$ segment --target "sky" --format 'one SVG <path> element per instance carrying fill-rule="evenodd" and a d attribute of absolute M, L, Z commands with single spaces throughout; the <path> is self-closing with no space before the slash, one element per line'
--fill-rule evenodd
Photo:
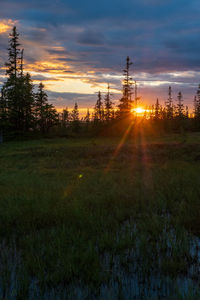
<path fill-rule="evenodd" d="M 141 98 L 139 103 L 144 106 L 154 103 L 158 97 L 162 104 L 167 99 L 168 87 L 172 86 L 174 100 L 176 100 L 178 92 L 182 91 L 186 105 L 192 109 L 193 99 L 200 81 L 200 5 L 199 0 L 100 0 L 41 0 L 0 0 L 0 86 L 5 79 L 5 69 L 4 65 L 7 59 L 8 39 L 12 26 L 16 25 L 20 36 L 20 41 L 24 49 L 25 63 L 25 70 L 31 73 L 35 85 L 42 81 L 45 85 L 50 100 L 59 110 L 66 106 L 71 108 L 76 100 L 81 110 L 93 107 L 96 100 L 98 91 L 106 92 L 108 83 L 110 84 L 113 100 L 117 104 L 121 91 L 122 75 L 126 57 L 130 56 L 133 63 L 131 70 L 132 78 L 138 82 L 138 94 Z"/>

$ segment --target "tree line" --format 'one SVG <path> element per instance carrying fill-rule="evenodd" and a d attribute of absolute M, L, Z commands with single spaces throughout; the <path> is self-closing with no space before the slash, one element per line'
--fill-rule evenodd
<path fill-rule="evenodd" d="M 130 68 L 132 64 L 129 57 L 126 58 L 126 64 L 123 73 L 123 77 L 122 95 L 117 106 L 113 104 L 109 83 L 107 93 L 103 96 L 100 90 L 97 95 L 97 99 L 91 114 L 89 108 L 84 118 L 80 118 L 78 104 L 75 103 L 73 110 L 69 112 L 68 108 L 63 109 L 62 113 L 58 113 L 53 105 L 49 103 L 47 94 L 42 83 L 39 84 L 36 91 L 29 73 L 25 73 L 24 68 L 24 49 L 20 49 L 19 35 L 15 26 L 14 26 L 10 35 L 8 54 L 8 60 L 5 65 L 7 78 L 1 89 L 0 102 L 0 129 L 3 134 L 11 133 L 22 134 L 29 132 L 39 132 L 43 134 L 49 131 L 52 127 L 65 130 L 76 133 L 88 131 L 96 132 L 97 129 L 107 128 L 113 124 L 119 123 L 125 121 L 136 120 L 138 116 L 137 111 L 138 103 L 140 99 L 137 95 L 137 83 L 130 77 Z M 191 116 L 188 108 L 184 103 L 183 95 L 180 91 L 174 100 L 172 96 L 172 88 L 169 87 L 167 100 L 163 106 L 160 103 L 158 98 L 154 105 L 145 107 L 143 115 L 140 119 L 143 123 L 147 121 L 166 129 L 177 129 L 182 128 L 196 130 L 200 130 L 200 84 L 194 98 L 194 110 Z"/>
<path fill-rule="evenodd" d="M 8 60 L 5 65 L 6 67 L 6 71 L 7 79 L 3 85 L 1 90 L 0 105 L 0 127 L 3 132 L 9 132 L 22 133 L 35 130 L 38 130 L 45 133 L 51 127 L 58 123 L 58 115 L 54 106 L 48 102 L 48 97 L 44 89 L 44 85 L 40 83 L 36 92 L 34 92 L 34 86 L 30 74 L 24 72 L 24 63 L 23 59 L 24 55 L 24 50 L 20 49 L 19 36 L 15 27 L 14 26 L 12 32 L 10 35 L 8 54 Z"/>

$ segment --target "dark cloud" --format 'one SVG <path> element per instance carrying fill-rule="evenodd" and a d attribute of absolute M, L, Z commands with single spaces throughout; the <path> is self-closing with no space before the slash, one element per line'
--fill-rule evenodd
<path fill-rule="evenodd" d="M 87 69 L 87 67 L 120 71 L 121 65 L 125 57 L 129 54 L 135 62 L 135 70 L 142 71 L 160 72 L 165 69 L 168 71 L 180 69 L 185 70 L 191 67 L 197 69 L 200 67 L 200 63 L 197 58 L 199 51 L 200 44 L 198 39 L 199 33 L 197 30 L 199 23 L 198 19 L 200 8 L 196 0 L 189 1 L 183 0 L 165 2 L 157 0 L 146 1 L 132 0 L 120 1 L 122 0 L 115 0 L 115 3 L 109 4 L 104 0 L 98 2 L 89 0 L 83 1 L 64 1 L 60 0 L 54 1 L 21 1 L 8 0 L 3 3 L 3 9 L 0 13 L 1 18 L 7 18 L 11 17 L 20 21 L 20 30 L 25 38 L 40 44 L 40 47 L 36 47 L 33 51 L 29 51 L 27 46 L 27 59 L 35 62 L 41 54 L 40 52 L 46 50 L 49 54 L 61 56 L 59 60 L 78 63 L 79 67 Z M 51 47 L 59 42 L 65 48 L 61 51 L 57 51 Z"/>
<path fill-rule="evenodd" d="M 63 80 L 61 78 L 59 79 L 55 77 L 48 77 L 41 75 L 33 75 L 31 76 L 32 80 L 39 81 L 58 81 Z"/>
<path fill-rule="evenodd" d="M 87 30 L 81 33 L 80 34 L 78 38 L 78 42 L 81 44 L 92 45 L 103 45 L 104 43 L 104 37 L 102 33 L 100 32 L 96 32 L 91 30 Z"/>
<path fill-rule="evenodd" d="M 194 72 L 200 70 L 200 41 L 199 37 L 200 31 L 200 9 L 199 0 L 170 0 L 166 1 L 160 0 L 117 0 L 108 2 L 107 0 L 96 1 L 88 0 L 83 1 L 61 0 L 1 0 L 0 18 L 18 20 L 18 27 L 20 32 L 25 53 L 26 63 L 35 65 L 36 71 L 40 71 L 37 61 L 52 61 L 60 63 L 59 67 L 55 66 L 44 66 L 42 72 L 52 72 L 57 70 L 63 74 L 86 73 L 94 71 L 94 76 L 84 80 L 94 85 L 100 83 L 111 81 L 115 89 L 120 89 L 120 79 L 114 77 L 119 75 L 123 69 L 125 57 L 129 55 L 133 61 L 133 72 L 136 73 L 137 80 L 141 81 L 141 88 L 145 95 L 144 85 L 149 92 L 156 89 L 162 93 L 169 83 L 184 90 L 186 94 L 194 92 L 194 87 L 200 79 L 199 73 Z M 8 33 L 0 34 L 0 64 L 3 65 L 7 58 L 6 52 Z M 194 71 L 192 77 L 183 75 L 176 77 L 170 74 L 171 72 Z M 149 86 L 147 81 L 161 81 L 161 87 Z M 105 78 L 104 74 L 113 74 L 114 78 Z M 4 70 L 0 70 L 0 74 L 6 73 Z M 147 74 L 145 78 L 142 73 Z"/>

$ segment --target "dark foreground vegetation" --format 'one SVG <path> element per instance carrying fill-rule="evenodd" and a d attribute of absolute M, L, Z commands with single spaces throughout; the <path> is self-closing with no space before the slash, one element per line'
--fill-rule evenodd
<path fill-rule="evenodd" d="M 200 133 L 181 135 L 147 136 L 141 131 L 134 137 L 124 138 L 46 139 L 2 144 L 0 148 L 0 192 L 1 196 L 0 205 L 0 299 L 127 299 L 199 299 L 200 227 L 200 206 L 199 202 L 200 192 Z"/>

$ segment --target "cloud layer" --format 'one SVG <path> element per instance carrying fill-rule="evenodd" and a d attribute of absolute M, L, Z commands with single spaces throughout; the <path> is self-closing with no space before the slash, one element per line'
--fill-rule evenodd
<path fill-rule="evenodd" d="M 153 101 L 157 96 L 164 100 L 169 85 L 173 86 L 175 94 L 180 90 L 184 92 L 187 103 L 192 103 L 193 95 L 200 80 L 200 21 L 199 17 L 200 11 L 200 5 L 198 0 L 178 0 L 174 1 L 152 0 L 115 0 L 111 2 L 104 0 L 99 1 L 83 0 L 74 1 L 70 0 L 32 0 L 28 1 L 22 0 L 2 0 L 0 14 L 0 64 L 2 68 L 6 58 L 6 53 L 8 34 L 10 28 L 15 22 L 21 34 L 21 41 L 25 50 L 26 70 L 31 71 L 35 81 L 44 80 L 48 90 L 54 93 L 55 100 L 62 97 L 62 105 L 71 103 L 72 94 L 78 96 L 81 104 L 80 95 L 85 99 L 85 95 L 89 94 L 91 99 L 95 98 L 95 91 L 101 89 L 105 92 L 107 83 L 110 82 L 117 99 L 121 87 L 120 82 L 125 58 L 128 54 L 133 60 L 133 76 L 138 82 L 140 89 L 139 91 L 145 101 Z M 85 100 L 84 105 L 91 106 L 91 100 Z M 1 69 L 0 75 L 5 72 Z"/>

